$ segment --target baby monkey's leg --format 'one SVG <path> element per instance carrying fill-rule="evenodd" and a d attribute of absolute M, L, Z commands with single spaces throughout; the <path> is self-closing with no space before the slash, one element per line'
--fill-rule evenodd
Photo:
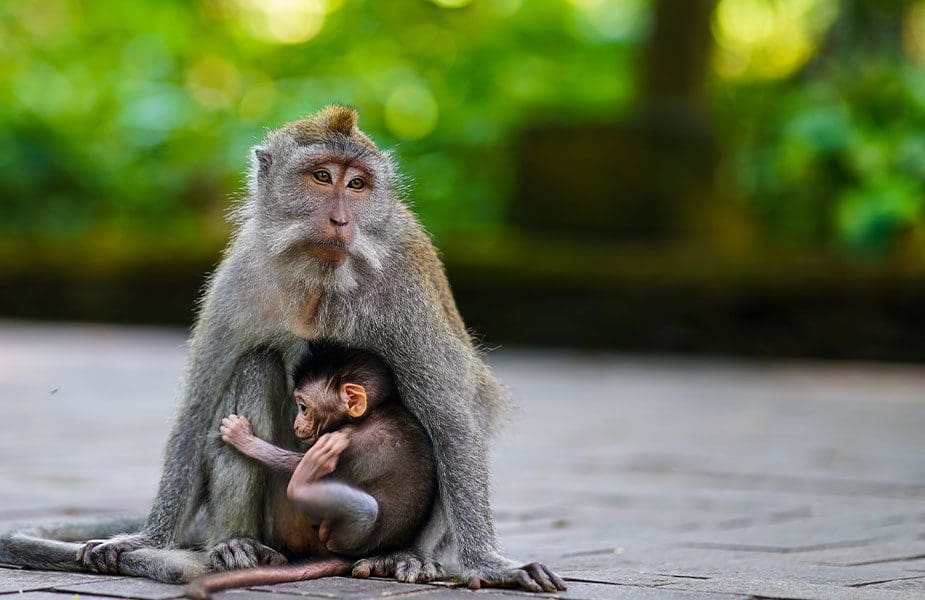
<path fill-rule="evenodd" d="M 306 484 L 290 484 L 289 499 L 302 509 L 309 518 L 320 524 L 320 534 L 328 550 L 334 553 L 358 555 L 364 554 L 372 542 L 372 537 L 379 511 L 378 503 L 370 494 L 340 482 L 334 481 L 317 481 Z"/>

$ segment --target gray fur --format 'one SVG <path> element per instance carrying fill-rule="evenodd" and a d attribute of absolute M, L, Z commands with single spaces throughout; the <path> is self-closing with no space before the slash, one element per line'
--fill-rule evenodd
<path fill-rule="evenodd" d="M 374 560 L 389 574 L 410 580 L 433 568 L 433 553 L 446 542 L 448 528 L 456 547 L 459 565 L 473 576 L 494 584 L 517 584 L 538 592 L 540 587 L 523 582 L 525 572 L 499 554 L 489 501 L 487 441 L 509 404 L 507 392 L 490 371 L 466 331 L 450 293 L 441 262 L 428 236 L 401 198 L 402 186 L 391 156 L 341 133 L 301 143 L 286 128 L 270 133 L 253 155 L 247 197 L 234 213 L 237 229 L 209 283 L 192 336 L 179 414 L 169 440 L 160 487 L 151 512 L 140 534 L 116 540 L 117 551 L 176 547 L 198 510 L 204 507 L 209 518 L 209 540 L 214 543 L 232 538 L 265 539 L 263 481 L 242 457 L 230 457 L 231 449 L 212 443 L 218 420 L 229 412 L 228 397 L 243 415 L 262 428 L 261 435 L 281 431 L 282 370 L 306 340 L 324 337 L 379 353 L 394 367 L 401 398 L 424 427 L 434 445 L 441 500 L 416 550 Z M 346 263 L 334 269 L 304 253 L 304 243 L 318 241 L 319 232 L 309 223 L 325 206 L 299 181 L 304 162 L 319 154 L 336 155 L 345 161 L 362 160 L 372 168 L 368 200 L 351 208 L 355 231 Z M 235 372 L 242 356 L 263 356 L 255 374 Z M 313 315 L 305 315 L 305 301 L 314 295 L 319 299 Z M 153 566 L 139 573 L 159 579 L 162 570 Z M 220 481 L 234 481 L 235 491 L 223 490 Z M 105 543 L 92 549 L 97 554 L 108 551 Z"/>

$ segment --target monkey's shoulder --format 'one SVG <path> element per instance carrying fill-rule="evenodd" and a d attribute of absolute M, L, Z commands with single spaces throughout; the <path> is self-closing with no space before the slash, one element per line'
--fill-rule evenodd
<path fill-rule="evenodd" d="M 433 460 L 429 439 L 421 426 L 406 408 L 396 402 L 388 406 L 378 407 L 363 421 L 350 427 L 348 432 L 350 444 L 339 463 L 338 472 L 345 478 L 351 479 L 358 483 L 385 477 L 389 478 L 401 473 L 410 465 L 415 465 L 416 470 L 433 471 Z"/>
<path fill-rule="evenodd" d="M 370 451 L 391 449 L 404 450 L 416 450 L 422 445 L 428 445 L 428 439 L 421 425 L 410 412 L 398 402 L 390 402 L 387 406 L 377 407 L 362 423 L 358 425 L 352 437 L 356 438 L 358 446 Z"/>

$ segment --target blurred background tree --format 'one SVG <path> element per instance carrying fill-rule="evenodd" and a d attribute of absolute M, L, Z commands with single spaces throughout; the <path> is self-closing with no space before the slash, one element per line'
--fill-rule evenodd
<path fill-rule="evenodd" d="M 214 264 L 229 232 L 223 216 L 242 186 L 249 148 L 269 129 L 336 100 L 359 108 L 363 127 L 383 146 L 394 148 L 409 179 L 414 206 L 442 248 L 466 315 L 494 339 L 654 349 L 925 357 L 925 348 L 901 349 L 913 306 L 925 297 L 925 134 L 925 2 L 891 0 L 231 0 L 107 2 L 47 0 L 0 3 L 0 315 L 185 322 L 202 273 Z M 545 325 L 550 310 L 565 316 L 557 328 Z M 869 334 L 848 327 L 862 320 Z"/>

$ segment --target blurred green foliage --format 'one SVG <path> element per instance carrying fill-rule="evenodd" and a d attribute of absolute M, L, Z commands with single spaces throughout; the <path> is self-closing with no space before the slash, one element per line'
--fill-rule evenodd
<path fill-rule="evenodd" d="M 249 148 L 265 131 L 336 100 L 357 106 L 364 126 L 381 145 L 395 149 L 411 183 L 411 196 L 427 227 L 437 235 L 503 230 L 508 202 L 514 192 L 518 132 L 533 123 L 551 121 L 574 123 L 617 122 L 632 110 L 653 9 L 653 0 L 266 0 L 137 1 L 26 0 L 0 4 L 0 240 L 22 246 L 52 240 L 135 246 L 154 252 L 212 251 L 228 233 L 221 215 L 242 183 Z M 922 201 L 925 190 L 925 11 L 921 2 L 857 0 L 720 0 L 712 21 L 716 45 L 708 102 L 722 157 L 720 198 L 741 210 L 756 238 L 887 255 L 924 248 Z"/>
<path fill-rule="evenodd" d="M 382 146 L 394 148 L 411 183 L 413 200 L 428 227 L 437 233 L 499 224 L 512 183 L 509 143 L 520 126 L 545 114 L 580 119 L 611 119 L 633 96 L 630 63 L 645 32 L 646 4 L 637 1 L 634 15 L 600 20 L 566 2 L 484 2 L 454 10 L 431 2 L 315 1 L 236 2 L 232 0 L 105 2 L 43 0 L 0 4 L 0 128 L 0 215 L 0 230 L 6 235 L 67 237 L 118 236 L 185 246 L 223 236 L 221 214 L 243 179 L 249 149 L 267 130 L 335 101 L 359 108 L 362 124 Z"/>

